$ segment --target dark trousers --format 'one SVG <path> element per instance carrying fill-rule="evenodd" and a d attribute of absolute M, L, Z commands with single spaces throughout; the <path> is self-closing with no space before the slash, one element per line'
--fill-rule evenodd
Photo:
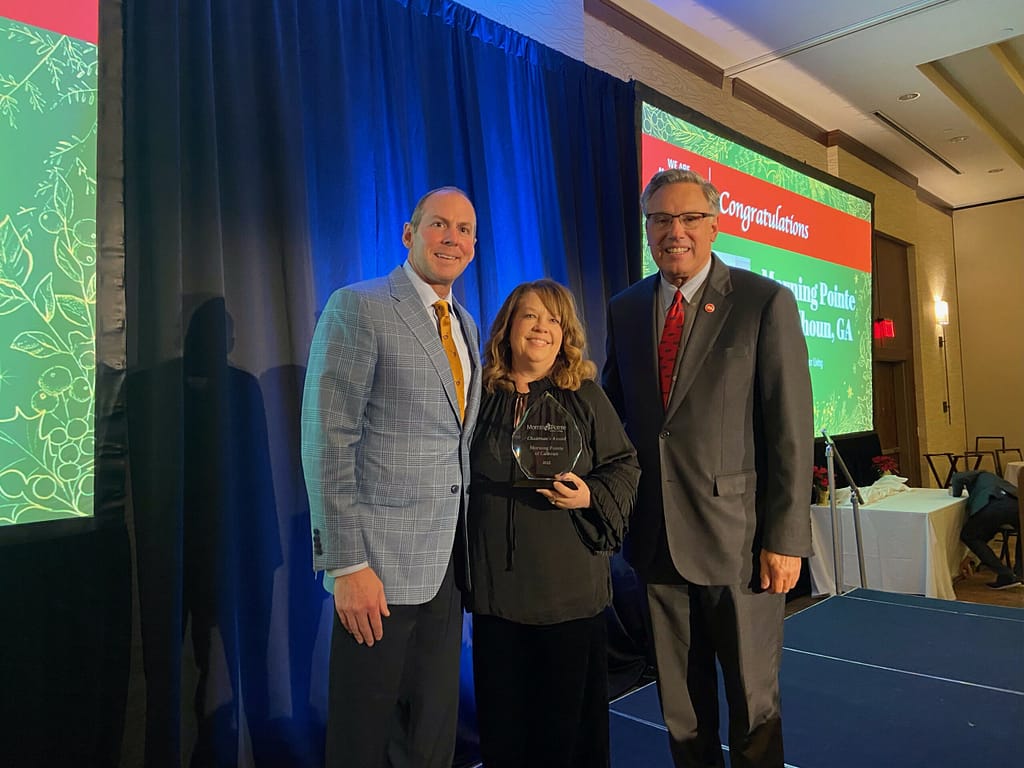
<path fill-rule="evenodd" d="M 454 752 L 457 721 L 462 618 L 460 597 L 455 585 L 451 563 L 439 591 L 431 601 L 421 605 L 389 605 L 390 617 L 383 618 L 383 637 L 370 648 L 355 642 L 335 615 L 331 646 L 325 765 L 329 768 L 450 768 Z"/>
<path fill-rule="evenodd" d="M 690 584 L 649 584 L 647 589 L 658 674 L 658 689 L 674 762 L 678 768 L 725 766 L 719 734 L 719 709 L 716 658 L 721 666 L 728 704 L 730 761 L 733 768 L 782 768 L 784 764 L 779 683 L 785 596 L 766 593 L 754 593 L 746 586 L 702 586 Z"/>
<path fill-rule="evenodd" d="M 473 620 L 474 682 L 482 760 L 485 768 L 599 768 L 609 765 L 609 727 L 607 675 L 606 622 L 603 612 L 594 617 L 541 626 L 519 624 L 495 617 L 475 614 Z"/>
<path fill-rule="evenodd" d="M 978 558 L 985 565 L 997 574 L 1012 578 L 1016 574 L 1004 564 L 987 544 L 1003 525 L 1009 524 L 1019 530 L 1019 511 L 1018 500 L 1010 496 L 1005 496 L 991 501 L 967 519 L 961 531 L 960 538 Z M 1020 531 L 1018 530 L 1015 552 L 1015 565 L 1019 577 L 1022 567 Z"/>

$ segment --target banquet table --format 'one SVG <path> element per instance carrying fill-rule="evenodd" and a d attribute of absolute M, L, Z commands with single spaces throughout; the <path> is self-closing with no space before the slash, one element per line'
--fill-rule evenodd
<path fill-rule="evenodd" d="M 952 582 L 966 549 L 958 537 L 966 516 L 967 497 L 953 498 L 948 489 L 911 488 L 860 508 L 860 514 L 865 564 L 866 587 L 877 590 L 956 600 Z M 813 555 L 809 560 L 812 595 L 836 594 L 831 514 L 828 506 L 812 505 L 811 511 Z M 852 507 L 848 504 L 836 507 L 842 521 L 843 579 L 847 587 L 861 586 L 852 511 Z"/>
<path fill-rule="evenodd" d="M 1017 485 L 1019 474 L 1024 466 L 1024 461 L 1011 461 L 1006 463 L 1004 470 L 1004 478 L 1013 485 Z"/>

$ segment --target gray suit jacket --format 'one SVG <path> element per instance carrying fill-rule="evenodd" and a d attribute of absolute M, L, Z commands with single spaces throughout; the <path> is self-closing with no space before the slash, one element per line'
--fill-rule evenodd
<path fill-rule="evenodd" d="M 302 460 L 310 503 L 314 569 L 321 570 L 368 562 L 382 581 L 389 604 L 421 604 L 436 595 L 450 559 L 458 520 L 464 521 L 469 480 L 469 448 L 480 399 L 480 363 L 477 327 L 467 310 L 455 304 L 473 363 L 464 424 L 460 422 L 454 380 L 432 316 L 425 308 L 401 266 L 387 276 L 341 288 L 330 297 L 314 333 L 304 391 L 302 421 Z"/>
<path fill-rule="evenodd" d="M 696 584 L 732 585 L 752 582 L 758 575 L 757 561 L 761 547 L 783 554 L 802 556 L 811 554 L 809 498 L 813 461 L 813 416 L 807 353 L 793 294 L 774 281 L 743 270 L 731 269 L 714 256 L 691 333 L 684 346 L 668 408 L 663 410 L 658 376 L 655 314 L 658 274 L 638 282 L 610 301 L 607 357 L 602 383 L 637 449 L 642 471 L 638 496 L 624 553 L 645 580 L 663 582 L 667 568 Z"/>

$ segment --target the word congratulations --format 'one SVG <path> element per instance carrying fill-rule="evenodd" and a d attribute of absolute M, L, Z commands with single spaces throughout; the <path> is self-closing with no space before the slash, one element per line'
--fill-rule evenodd
<path fill-rule="evenodd" d="M 774 230 L 806 239 L 810 237 L 810 228 L 808 224 L 798 221 L 791 215 L 782 216 L 782 204 L 773 211 L 748 205 L 732 198 L 731 193 L 723 190 L 720 195 L 721 214 L 732 216 L 740 219 L 742 231 L 747 233 L 752 223 Z"/>

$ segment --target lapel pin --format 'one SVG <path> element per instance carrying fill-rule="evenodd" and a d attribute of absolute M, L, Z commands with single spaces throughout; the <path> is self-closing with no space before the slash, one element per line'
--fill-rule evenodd
<path fill-rule="evenodd" d="M 709 302 L 704 305 L 704 311 L 707 313 L 713 313 L 716 308 L 714 304 Z"/>

